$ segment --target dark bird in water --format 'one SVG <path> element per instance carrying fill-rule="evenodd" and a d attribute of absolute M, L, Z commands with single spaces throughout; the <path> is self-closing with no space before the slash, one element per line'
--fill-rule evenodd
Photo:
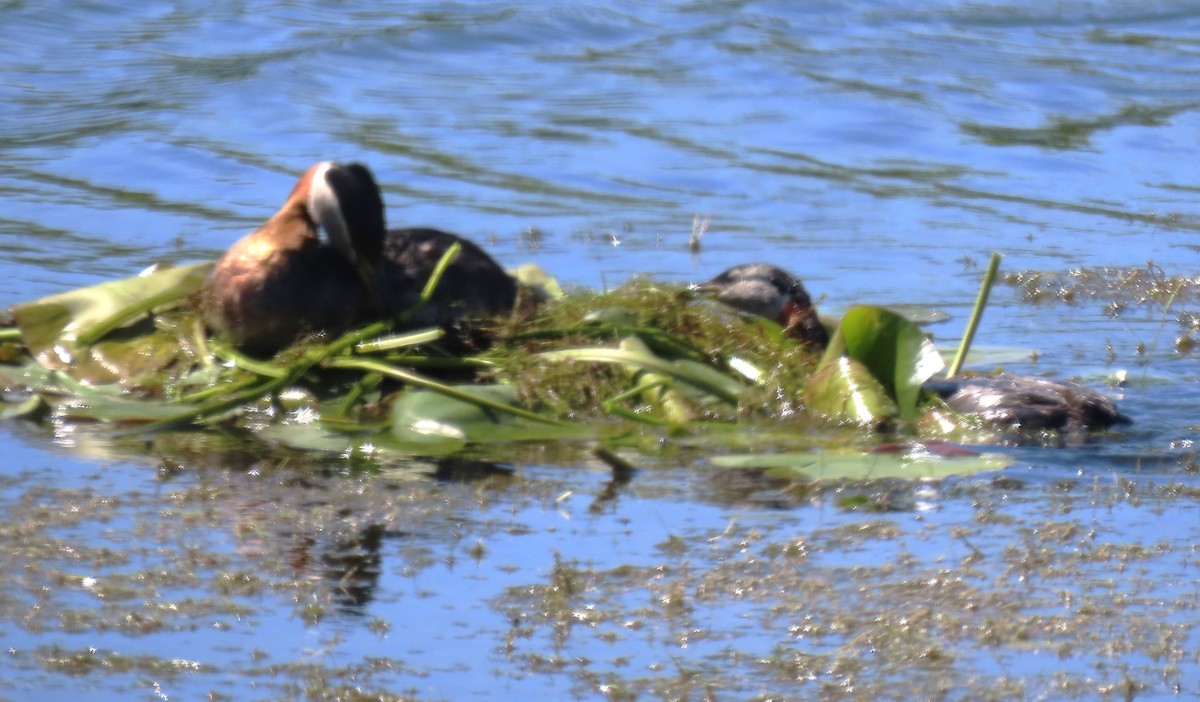
<path fill-rule="evenodd" d="M 713 292 L 718 300 L 734 308 L 778 322 L 791 336 L 823 350 L 829 341 L 827 330 L 820 320 L 807 292 L 799 280 L 784 270 L 772 265 L 760 263 L 751 263 L 731 267 L 708 282 L 699 286 L 699 290 Z"/>
<path fill-rule="evenodd" d="M 923 387 L 939 396 L 952 409 L 961 413 L 978 415 L 990 424 L 1029 430 L 1054 430 L 1069 432 L 1106 429 L 1117 424 L 1128 424 L 1132 421 L 1117 409 L 1114 403 L 1105 395 L 1077 383 L 1041 377 L 1005 373 L 992 376 L 968 376 L 927 381 Z"/>
<path fill-rule="evenodd" d="M 467 316 L 483 316 L 511 310 L 517 294 L 517 283 L 481 248 L 455 235 L 432 229 L 385 229 L 383 200 L 371 172 L 363 165 L 322 162 L 310 168 L 299 180 L 281 209 L 260 228 L 237 242 L 218 260 L 202 291 L 201 305 L 208 326 L 240 348 L 256 354 L 270 354 L 311 333 L 336 335 L 371 319 L 394 318 L 404 327 L 452 324 Z M 446 270 L 431 299 L 423 306 L 416 308 L 421 293 L 442 255 L 456 242 L 462 249 Z"/>
<path fill-rule="evenodd" d="M 427 280 L 446 251 L 457 242 L 462 249 L 442 275 L 431 299 L 404 322 L 409 326 L 448 326 L 463 318 L 477 318 L 510 312 L 515 304 L 518 290 L 517 282 L 506 272 L 479 246 L 456 235 L 430 228 L 406 228 L 388 230 L 384 243 L 379 275 L 379 291 L 382 306 L 386 313 L 398 318 L 416 305 Z"/>
<path fill-rule="evenodd" d="M 957 412 L 979 416 L 993 424 L 1023 430 L 1059 430 L 1069 432 L 1106 429 L 1117 424 L 1128 424 L 1131 420 L 1120 412 L 1109 398 L 1094 390 L 1075 383 L 1033 376 L 1002 374 L 995 376 L 968 376 L 926 382 L 925 389 L 941 397 L 948 406 Z M 699 287 L 714 292 L 719 300 L 737 309 L 778 321 L 797 339 L 823 349 L 828 343 L 828 336 L 801 282 L 786 271 L 770 264 L 753 263 L 732 267 Z"/>

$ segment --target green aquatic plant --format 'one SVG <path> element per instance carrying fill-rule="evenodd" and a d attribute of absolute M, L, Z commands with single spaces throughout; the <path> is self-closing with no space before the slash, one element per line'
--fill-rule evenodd
<path fill-rule="evenodd" d="M 881 307 L 859 306 L 847 312 L 830 342 L 808 392 L 809 406 L 832 416 L 870 425 L 897 416 L 906 422 L 917 418 L 922 384 L 945 366 L 944 362 L 928 337 L 913 323 L 894 312 Z M 851 398 L 838 404 L 838 397 Z"/>
<path fill-rule="evenodd" d="M 711 461 L 714 465 L 724 468 L 750 468 L 763 469 L 767 477 L 795 479 L 872 480 L 887 478 L 924 478 L 929 479 L 997 470 L 1005 467 L 1009 460 L 1001 455 L 966 451 L 952 455 L 942 455 L 917 442 L 910 450 L 868 451 L 845 450 L 740 454 L 728 454 L 714 457 Z"/>
<path fill-rule="evenodd" d="M 139 276 L 70 291 L 16 306 L 13 310 L 22 343 L 31 355 L 47 368 L 67 370 L 78 380 L 96 383 L 120 381 L 137 382 L 171 364 L 184 349 L 183 339 L 175 336 L 180 321 L 167 313 L 183 304 L 188 295 L 199 288 L 211 268 L 211 263 L 154 270 Z"/>
<path fill-rule="evenodd" d="M 998 273 L 1001 256 L 997 251 L 992 253 L 970 318 L 961 343 L 947 372 L 947 377 L 954 377 L 960 372 L 967 356 L 982 317 L 990 292 Z"/>
<path fill-rule="evenodd" d="M 918 325 L 882 307 L 857 307 L 846 313 L 823 356 L 790 338 L 777 323 L 733 311 L 686 288 L 639 280 L 603 293 L 583 292 L 565 295 L 541 269 L 523 268 L 520 275 L 536 304 L 522 305 L 508 318 L 480 321 L 465 334 L 430 328 L 393 333 L 391 322 L 378 322 L 333 339 L 307 338 L 269 359 L 251 358 L 206 335 L 191 302 L 209 268 L 200 263 L 60 294 L 15 307 L 16 327 L 0 337 L 2 343 L 22 345 L 26 353 L 0 365 L 0 379 L 10 391 L 0 417 L 34 417 L 51 412 L 61 419 L 99 421 L 133 432 L 212 426 L 240 427 L 289 446 L 353 455 L 369 450 L 440 456 L 480 445 L 517 442 L 620 441 L 642 432 L 731 438 L 731 434 L 711 431 L 718 426 L 754 431 L 765 423 L 784 422 L 802 432 L 823 432 L 844 423 L 874 427 L 913 423 L 924 408 L 920 385 L 945 364 Z M 839 470 L 843 476 L 866 475 L 862 463 Z M 439 282 L 436 270 L 422 294 L 427 301 Z M 823 465 L 849 465 L 853 459 L 822 457 Z M 904 475 L 936 475 L 917 464 Z M 794 460 L 787 451 L 766 463 Z"/>

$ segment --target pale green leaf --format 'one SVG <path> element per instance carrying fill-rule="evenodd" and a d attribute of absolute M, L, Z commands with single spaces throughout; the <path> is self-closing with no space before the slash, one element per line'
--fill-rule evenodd
<path fill-rule="evenodd" d="M 756 468 L 767 469 L 767 475 L 774 477 L 811 480 L 867 480 L 887 478 L 901 478 L 915 480 L 935 479 L 958 475 L 1000 470 L 1011 464 L 1011 459 L 1001 454 L 981 454 L 970 456 L 940 457 L 923 454 L 894 453 L 814 452 L 764 454 L 738 454 L 712 457 L 711 461 L 714 465 L 727 468 Z"/>

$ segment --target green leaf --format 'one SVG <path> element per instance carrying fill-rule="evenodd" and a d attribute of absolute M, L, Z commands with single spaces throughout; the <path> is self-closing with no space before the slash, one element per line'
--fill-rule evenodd
<path fill-rule="evenodd" d="M 741 454 L 717 456 L 711 459 L 712 464 L 726 468 L 764 468 L 770 477 L 811 480 L 867 480 L 887 478 L 922 480 L 1000 470 L 1011 464 L 1011 459 L 1001 454 L 981 454 L 970 456 L 938 457 L 925 454 L 840 452 L 810 452 L 766 454 Z"/>
<path fill-rule="evenodd" d="M 909 422 L 919 417 L 918 404 L 922 383 L 944 368 L 945 364 L 937 350 L 917 325 L 884 308 L 871 306 L 858 306 L 846 313 L 821 362 L 821 369 L 832 363 L 840 356 L 846 356 L 863 364 L 894 400 L 901 418 Z"/>
<path fill-rule="evenodd" d="M 837 356 L 822 364 L 811 376 L 805 388 L 804 402 L 809 409 L 838 420 L 849 421 L 866 426 L 874 426 L 897 415 L 899 410 L 887 390 L 863 364 L 846 356 Z"/>
<path fill-rule="evenodd" d="M 130 328 L 139 322 L 146 323 L 146 317 L 152 310 L 178 303 L 201 286 L 211 267 L 212 263 L 200 263 L 161 270 L 140 276 L 74 290 L 18 305 L 13 309 L 22 335 L 22 340 L 31 355 L 48 368 L 61 370 L 74 369 L 77 376 L 94 382 L 107 382 L 139 376 L 165 365 L 178 351 L 178 340 L 151 327 L 134 331 Z M 125 334 L 113 334 L 124 328 Z"/>
<path fill-rule="evenodd" d="M 653 354 L 642 341 L 634 337 L 623 339 L 617 349 L 598 347 L 584 347 L 544 352 L 538 356 L 549 361 L 566 361 L 619 364 L 633 369 L 665 377 L 691 385 L 694 389 L 712 396 L 720 401 L 736 405 L 744 386 L 735 378 L 704 364 L 686 360 L 669 360 Z"/>
<path fill-rule="evenodd" d="M 61 394 L 67 393 L 54 379 L 58 374 L 32 359 L 27 359 L 24 363 L 17 365 L 0 364 L 0 385 L 10 389 L 23 389 L 35 392 L 49 392 Z"/>
<path fill-rule="evenodd" d="M 48 410 L 48 405 L 42 396 L 37 394 L 32 394 L 19 403 L 0 402 L 0 420 L 5 420 L 23 417 L 33 419 L 40 419 Z"/>
<path fill-rule="evenodd" d="M 452 387 L 461 398 L 433 390 L 409 389 L 396 400 L 392 408 L 392 436 L 406 443 L 438 445 L 494 442 L 570 439 L 594 437 L 596 432 L 579 425 L 550 424 L 544 421 L 534 421 L 486 405 L 500 404 L 518 407 L 517 389 L 509 385 L 460 385 Z"/>

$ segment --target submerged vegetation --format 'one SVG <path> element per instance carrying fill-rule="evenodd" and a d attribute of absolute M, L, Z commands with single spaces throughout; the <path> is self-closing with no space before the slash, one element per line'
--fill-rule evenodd
<path fill-rule="evenodd" d="M 1150 262 L 1141 267 L 1104 267 L 1078 268 L 1062 273 L 1027 271 L 1011 273 L 1004 277 L 1004 283 L 1019 289 L 1024 300 L 1037 304 L 1051 303 L 1080 304 L 1090 301 L 1101 302 L 1106 314 L 1115 317 L 1138 308 L 1151 308 L 1165 317 L 1176 319 L 1179 331 L 1174 343 L 1175 350 L 1182 353 L 1192 352 L 1200 341 L 1200 312 L 1195 311 L 1200 298 L 1200 277 L 1181 275 L 1169 275 L 1159 266 Z"/>

